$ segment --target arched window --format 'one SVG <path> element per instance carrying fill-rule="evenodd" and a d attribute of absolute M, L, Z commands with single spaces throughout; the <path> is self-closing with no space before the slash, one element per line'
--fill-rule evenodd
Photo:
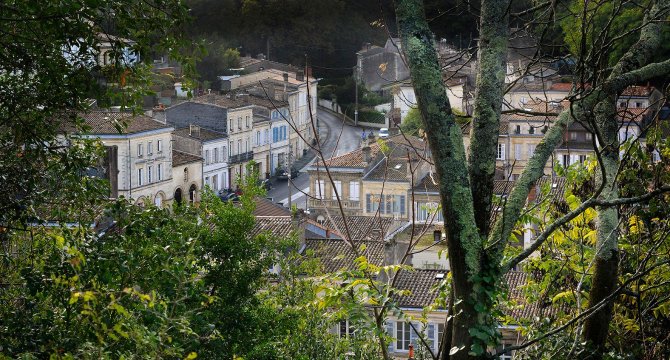
<path fill-rule="evenodd" d="M 163 198 L 163 197 L 162 193 L 157 193 L 154 199 L 154 205 L 159 208 L 162 208 Z"/>
<path fill-rule="evenodd" d="M 181 204 L 182 200 L 182 190 L 179 188 L 177 188 L 174 193 L 174 201 L 179 205 Z"/>
<path fill-rule="evenodd" d="M 192 203 L 194 203 L 196 199 L 196 191 L 197 189 L 195 184 L 192 184 L 189 189 L 189 201 Z"/>

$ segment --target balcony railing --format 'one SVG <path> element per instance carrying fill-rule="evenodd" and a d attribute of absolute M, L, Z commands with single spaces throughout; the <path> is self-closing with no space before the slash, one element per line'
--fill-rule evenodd
<path fill-rule="evenodd" d="M 310 198 L 308 202 L 310 208 L 339 208 L 337 200 L 333 200 L 325 199 L 321 200 L 317 199 L 312 199 Z M 344 209 L 360 209 L 361 202 L 353 200 L 341 199 L 340 201 Z"/>
<path fill-rule="evenodd" d="M 252 160 L 253 158 L 253 151 L 243 153 L 234 155 L 230 155 L 228 163 L 230 164 L 234 164 L 246 161 Z"/>

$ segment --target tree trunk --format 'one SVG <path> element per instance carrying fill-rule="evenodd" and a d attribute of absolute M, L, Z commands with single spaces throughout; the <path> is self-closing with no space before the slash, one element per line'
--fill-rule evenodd
<path fill-rule="evenodd" d="M 493 182 L 495 174 L 500 118 L 502 108 L 506 67 L 508 36 L 508 10 L 509 2 L 504 0 L 481 1 L 480 32 L 478 44 L 478 63 L 475 90 L 474 111 L 471 130 L 471 139 L 469 155 L 469 172 L 475 212 L 475 220 L 481 236 L 485 238 L 489 234 L 493 188 Z"/>

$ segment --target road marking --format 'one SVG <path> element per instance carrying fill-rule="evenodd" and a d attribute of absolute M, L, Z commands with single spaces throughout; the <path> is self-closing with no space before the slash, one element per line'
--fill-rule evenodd
<path fill-rule="evenodd" d="M 303 192 L 309 194 L 309 186 L 301 190 L 301 192 L 297 192 L 297 193 L 292 195 L 291 197 L 291 201 L 293 202 L 297 200 L 299 197 L 304 196 Z M 278 201 L 278 203 L 282 203 L 283 205 L 287 205 L 288 201 L 288 197 Z"/>

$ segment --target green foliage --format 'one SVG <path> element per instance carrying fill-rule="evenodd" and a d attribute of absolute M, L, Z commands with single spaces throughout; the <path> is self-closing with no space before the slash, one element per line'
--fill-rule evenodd
<path fill-rule="evenodd" d="M 418 108 L 411 108 L 402 122 L 400 126 L 401 129 L 404 134 L 419 136 L 423 131 L 423 121 L 419 112 Z"/>
<path fill-rule="evenodd" d="M 196 64 L 198 75 L 201 81 L 208 81 L 214 84 L 219 84 L 217 76 L 230 75 L 233 73 L 230 69 L 239 68 L 240 64 L 240 54 L 239 50 L 235 48 L 231 48 L 229 43 L 225 41 L 220 37 L 215 35 L 209 35 L 201 40 L 205 49 L 207 50 L 207 54 L 200 59 Z M 216 86 L 216 90 L 220 89 Z"/>

